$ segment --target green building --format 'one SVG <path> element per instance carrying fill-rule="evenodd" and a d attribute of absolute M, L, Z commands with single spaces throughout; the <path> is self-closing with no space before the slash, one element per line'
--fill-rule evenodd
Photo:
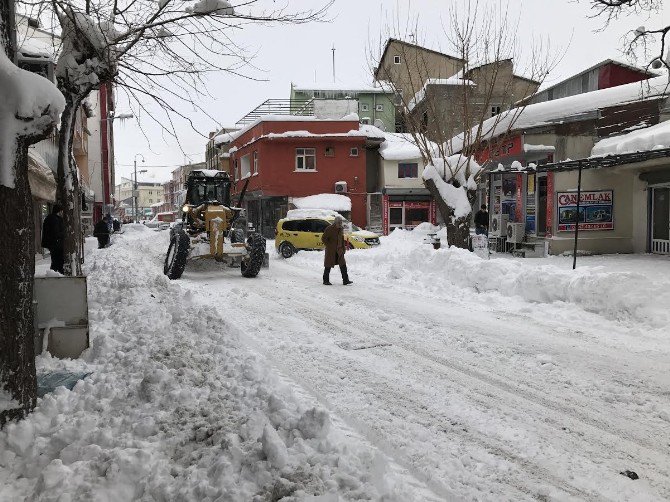
<path fill-rule="evenodd" d="M 348 85 L 337 83 L 300 85 L 291 83 L 290 109 L 294 115 L 309 114 L 319 118 L 329 118 L 338 119 L 352 113 L 358 113 L 361 123 L 374 125 L 385 131 L 391 132 L 395 131 L 396 108 L 394 104 L 394 92 L 378 87 L 374 87 L 362 85 Z"/>

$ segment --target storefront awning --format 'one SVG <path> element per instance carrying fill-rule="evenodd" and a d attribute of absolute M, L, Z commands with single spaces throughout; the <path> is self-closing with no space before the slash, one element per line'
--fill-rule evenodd
<path fill-rule="evenodd" d="M 56 182 L 53 173 L 44 160 L 37 152 L 29 149 L 28 156 L 28 174 L 30 187 L 33 198 L 47 202 L 55 202 L 56 198 Z"/>

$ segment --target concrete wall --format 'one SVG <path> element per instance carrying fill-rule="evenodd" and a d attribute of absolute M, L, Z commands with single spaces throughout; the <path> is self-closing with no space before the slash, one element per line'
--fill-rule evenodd
<path fill-rule="evenodd" d="M 596 140 L 595 136 L 589 135 L 578 135 L 572 136 L 558 135 L 554 133 L 546 133 L 542 134 L 524 134 L 523 140 L 524 144 L 533 145 L 555 146 L 554 161 L 558 162 L 569 159 L 576 160 L 590 157 L 592 149 Z"/>
<path fill-rule="evenodd" d="M 398 161 L 396 160 L 388 160 L 382 159 L 381 164 L 381 172 L 380 181 L 381 187 L 400 188 L 424 188 L 424 185 L 421 179 L 421 175 L 424 166 L 422 159 L 418 158 L 419 159 L 410 159 Z M 418 163 L 418 178 L 398 178 L 398 163 Z"/>
<path fill-rule="evenodd" d="M 402 91 L 404 99 L 407 102 L 422 88 L 427 78 L 448 78 L 459 72 L 464 64 L 461 60 L 416 46 L 395 41 L 390 42 L 382 60 L 379 65 L 379 70 L 376 75 L 377 79 L 392 81 L 398 89 Z M 394 64 L 394 56 L 401 56 L 400 64 Z"/>
<path fill-rule="evenodd" d="M 633 253 L 645 246 L 646 237 L 646 184 L 638 180 L 637 172 L 626 170 L 585 169 L 582 174 L 582 191 L 613 190 L 613 210 L 614 230 L 592 231 L 580 230 L 578 250 L 598 254 L 621 253 Z M 573 250 L 574 240 L 574 232 L 557 232 L 557 209 L 554 205 L 554 230 L 550 245 L 550 254 L 559 254 Z M 566 172 L 556 172 L 554 176 L 555 192 L 577 191 L 578 170 Z"/>

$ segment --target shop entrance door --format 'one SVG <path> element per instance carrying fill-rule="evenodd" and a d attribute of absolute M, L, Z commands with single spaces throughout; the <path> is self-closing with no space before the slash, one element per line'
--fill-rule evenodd
<path fill-rule="evenodd" d="M 665 254 L 670 254 L 670 187 L 654 187 L 652 190 L 652 230 L 651 249 L 652 253 Z"/>
<path fill-rule="evenodd" d="M 538 236 L 546 236 L 547 218 L 547 176 L 537 176 L 537 204 L 536 208 L 537 214 L 537 218 L 536 231 Z"/>

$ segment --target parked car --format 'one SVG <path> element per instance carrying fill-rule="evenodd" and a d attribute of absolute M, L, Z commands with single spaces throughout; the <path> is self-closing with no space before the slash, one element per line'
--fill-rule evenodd
<path fill-rule="evenodd" d="M 165 212 L 161 213 L 157 213 L 151 220 L 141 222 L 149 228 L 153 228 L 155 229 L 162 230 L 170 228 L 170 225 L 176 221 L 176 217 L 174 212 Z"/>
<path fill-rule="evenodd" d="M 276 249 L 284 258 L 288 258 L 300 250 L 317 250 L 325 248 L 321 238 L 326 227 L 333 223 L 335 216 L 325 217 L 285 218 L 277 222 L 275 244 Z M 364 249 L 380 245 L 378 234 L 361 229 L 352 223 L 344 221 L 344 236 L 348 248 Z"/>

